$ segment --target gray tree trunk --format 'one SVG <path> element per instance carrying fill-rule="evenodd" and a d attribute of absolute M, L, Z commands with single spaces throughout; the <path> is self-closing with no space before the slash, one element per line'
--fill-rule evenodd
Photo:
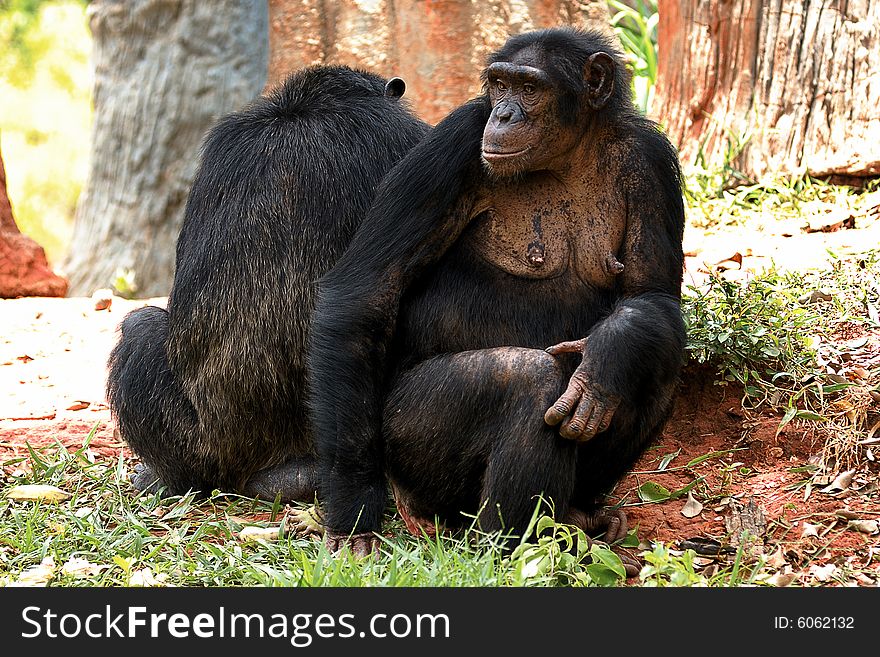
<path fill-rule="evenodd" d="M 199 148 L 204 135 L 216 119 L 257 97 L 266 82 L 268 58 L 268 13 L 266 0 L 94 0 L 89 7 L 90 25 L 94 39 L 94 117 L 89 178 L 78 205 L 71 248 L 64 269 L 69 279 L 71 295 L 90 295 L 95 288 L 111 286 L 118 270 L 133 270 L 138 296 L 167 295 L 173 278 L 176 244 L 188 192 L 198 164 Z"/>

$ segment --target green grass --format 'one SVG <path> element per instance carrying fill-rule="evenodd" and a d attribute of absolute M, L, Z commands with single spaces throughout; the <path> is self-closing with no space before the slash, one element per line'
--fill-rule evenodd
<path fill-rule="evenodd" d="M 109 462 L 95 459 L 87 445 L 71 454 L 61 446 L 31 452 L 29 458 L 3 464 L 18 471 L 3 487 L 0 502 L 0 584 L 13 584 L 29 569 L 44 562 L 54 573 L 51 585 L 78 586 L 123 586 L 146 579 L 163 585 L 192 586 L 609 586 L 623 583 L 623 567 L 616 555 L 597 542 L 591 548 L 579 530 L 536 514 L 533 520 L 541 537 L 536 544 L 521 544 L 508 556 L 499 548 L 499 535 L 485 535 L 471 529 L 458 536 L 419 540 L 406 533 L 400 520 L 385 519 L 391 538 L 383 537 L 379 556 L 363 560 L 346 553 L 331 556 L 318 539 L 285 537 L 271 541 L 242 541 L 237 534 L 246 524 L 279 527 L 287 507 L 219 493 L 200 501 L 191 495 L 167 498 L 137 494 L 127 482 L 126 461 Z M 15 501 L 6 497 L 14 485 L 39 484 L 56 486 L 72 496 L 63 502 Z M 64 567 L 72 559 L 86 559 L 92 572 L 66 575 Z"/>

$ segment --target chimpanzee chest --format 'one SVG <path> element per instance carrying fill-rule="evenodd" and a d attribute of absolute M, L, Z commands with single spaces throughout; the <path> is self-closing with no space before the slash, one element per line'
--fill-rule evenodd
<path fill-rule="evenodd" d="M 607 287 L 612 285 L 616 272 L 609 270 L 609 264 L 619 257 L 624 235 L 625 215 L 622 205 L 607 194 L 573 193 L 554 177 L 547 176 L 532 176 L 524 182 L 490 188 L 478 200 L 471 226 L 466 235 L 471 250 L 492 265 L 516 277 L 528 279 L 547 279 L 570 274 L 590 286 Z"/>

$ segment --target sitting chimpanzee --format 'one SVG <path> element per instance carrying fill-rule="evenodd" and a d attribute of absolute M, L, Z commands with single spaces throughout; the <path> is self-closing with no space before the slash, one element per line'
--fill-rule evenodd
<path fill-rule="evenodd" d="M 368 209 L 381 177 L 430 129 L 402 105 L 403 80 L 389 80 L 343 67 L 316 67 L 300 71 L 267 96 L 222 119 L 206 137 L 199 171 L 192 187 L 178 244 L 175 276 L 167 310 L 152 306 L 131 313 L 122 323 L 122 336 L 109 362 L 108 396 L 120 433 L 143 462 L 131 480 L 139 488 L 164 486 L 171 493 L 218 488 L 271 498 L 313 500 L 319 484 L 314 445 L 305 407 L 305 346 L 315 295 L 315 283 L 341 255 Z"/>
<path fill-rule="evenodd" d="M 309 366 L 312 418 L 321 467 L 327 545 L 334 549 L 345 544 L 361 555 L 373 550 L 386 502 L 386 478 L 391 481 L 400 511 L 410 527 L 468 522 L 461 512 L 476 514 L 483 530 L 525 530 L 540 494 L 553 500 L 557 516 L 591 530 L 605 529 L 609 541 L 626 532 L 623 513 L 602 510 L 601 500 L 661 430 L 670 413 L 686 340 L 680 308 L 684 211 L 677 154 L 656 125 L 635 111 L 623 57 L 607 36 L 564 27 L 515 36 L 491 56 L 483 75 L 486 93 L 451 113 L 385 177 L 368 215 L 335 267 L 322 280 L 310 336 Z"/>

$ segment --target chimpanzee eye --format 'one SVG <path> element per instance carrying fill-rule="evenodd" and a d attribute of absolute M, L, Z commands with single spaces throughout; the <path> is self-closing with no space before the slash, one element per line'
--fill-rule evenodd
<path fill-rule="evenodd" d="M 506 91 L 507 90 L 507 86 L 504 82 L 499 79 L 495 79 L 495 85 L 498 90 L 502 92 Z"/>
<path fill-rule="evenodd" d="M 525 84 L 523 87 L 523 91 L 526 95 L 530 95 L 534 94 L 535 90 L 535 89 L 534 85 L 530 84 Z"/>

